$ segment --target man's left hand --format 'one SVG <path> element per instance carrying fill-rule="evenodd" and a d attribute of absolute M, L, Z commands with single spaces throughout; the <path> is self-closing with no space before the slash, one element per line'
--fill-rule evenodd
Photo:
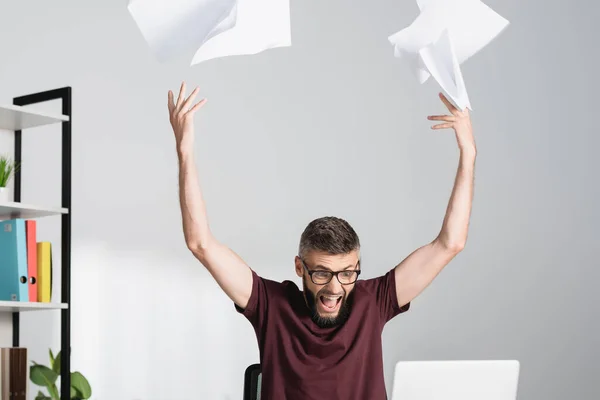
<path fill-rule="evenodd" d="M 468 108 L 463 111 L 458 109 L 452 104 L 448 100 L 441 92 L 439 96 L 452 115 L 440 115 L 428 116 L 428 120 L 441 121 L 445 122 L 430 127 L 434 130 L 452 128 L 455 132 L 460 150 L 475 151 L 476 148 L 472 130 L 470 115 Z"/>

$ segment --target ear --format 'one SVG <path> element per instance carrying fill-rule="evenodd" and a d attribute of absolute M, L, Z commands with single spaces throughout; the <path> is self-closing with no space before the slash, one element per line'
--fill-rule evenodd
<path fill-rule="evenodd" d="M 303 275 L 304 269 L 302 265 L 302 263 L 299 257 L 297 256 L 295 256 L 295 270 L 298 277 L 302 277 Z"/>

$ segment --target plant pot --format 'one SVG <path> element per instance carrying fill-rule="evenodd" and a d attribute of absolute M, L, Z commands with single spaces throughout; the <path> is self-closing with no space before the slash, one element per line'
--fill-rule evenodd
<path fill-rule="evenodd" d="M 12 199 L 10 196 L 10 192 L 8 187 L 0 187 L 0 203 L 7 203 L 12 201 Z"/>

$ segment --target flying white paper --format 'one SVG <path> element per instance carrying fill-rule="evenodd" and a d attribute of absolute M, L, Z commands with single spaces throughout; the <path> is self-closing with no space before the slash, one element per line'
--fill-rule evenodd
<path fill-rule="evenodd" d="M 291 45 L 291 38 L 289 0 L 130 0 L 127 8 L 155 56 L 161 61 L 189 53 L 192 65 L 211 59 L 228 56 L 256 54 L 269 49 Z"/>
<path fill-rule="evenodd" d="M 460 65 L 486 46 L 508 26 L 509 22 L 479 0 L 416 0 L 421 12 L 410 26 L 392 35 L 388 39 L 394 47 L 394 56 L 407 60 L 421 85 L 432 76 L 458 109 L 472 109 L 461 71 Z"/>

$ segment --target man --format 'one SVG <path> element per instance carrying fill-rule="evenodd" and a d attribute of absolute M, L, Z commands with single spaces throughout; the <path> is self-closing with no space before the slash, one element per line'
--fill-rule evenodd
<path fill-rule="evenodd" d="M 295 258 L 295 273 L 302 278 L 303 291 L 290 281 L 276 282 L 261 277 L 230 249 L 215 239 L 210 230 L 194 162 L 194 140 L 193 115 L 207 100 L 192 104 L 198 92 L 198 87 L 185 99 L 185 81 L 175 102 L 172 91 L 168 93 L 170 120 L 174 131 L 179 162 L 180 201 L 184 234 L 188 248 L 206 268 L 236 307 L 252 323 L 258 341 L 262 371 L 262 400 L 381 400 L 386 399 L 382 357 L 381 334 L 385 324 L 399 314 L 408 310 L 411 301 L 425 289 L 440 272 L 465 246 L 471 209 L 476 151 L 468 110 L 459 111 L 440 93 L 440 97 L 451 115 L 429 116 L 429 120 L 441 121 L 433 129 L 451 128 L 455 132 L 460 152 L 460 159 L 454 187 L 440 232 L 433 241 L 417 249 L 387 273 L 376 278 L 360 280 L 360 244 L 357 234 L 345 220 L 333 217 L 320 218 L 308 224 L 300 239 L 299 253 Z"/>

